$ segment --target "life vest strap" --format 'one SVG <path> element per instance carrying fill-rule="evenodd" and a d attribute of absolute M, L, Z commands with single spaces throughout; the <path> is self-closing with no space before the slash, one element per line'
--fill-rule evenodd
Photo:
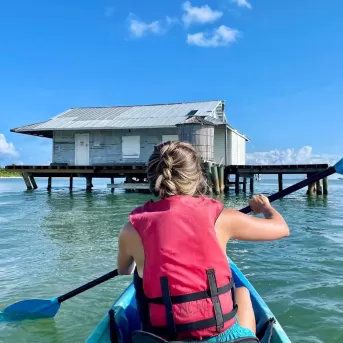
<path fill-rule="evenodd" d="M 215 317 L 214 317 L 203 320 L 201 320 L 189 323 L 181 324 L 175 324 L 175 328 L 177 333 L 183 332 L 187 332 L 205 329 L 218 325 Z M 155 334 L 163 337 L 164 336 L 169 332 L 168 330 L 168 326 L 151 326 L 150 331 Z M 233 309 L 233 310 L 228 313 L 223 314 L 223 321 L 226 322 L 230 320 L 235 316 L 237 312 L 238 306 L 236 305 Z"/>
<path fill-rule="evenodd" d="M 211 298 L 211 292 L 209 288 L 208 290 L 191 293 L 183 295 L 171 296 L 171 300 L 172 304 L 178 304 L 188 302 L 201 300 L 209 298 Z M 217 288 L 217 292 L 219 296 L 226 293 L 233 289 L 234 289 L 234 282 L 232 278 L 231 281 L 227 284 L 221 287 Z M 163 299 L 163 297 L 149 298 L 145 296 L 146 301 L 149 303 L 164 305 Z M 233 292 L 234 303 L 236 303 L 235 299 L 235 295 Z"/>
<path fill-rule="evenodd" d="M 162 304 L 165 306 L 167 326 L 157 326 L 151 325 L 149 329 L 152 333 L 163 336 L 163 335 L 167 334 L 170 340 L 175 340 L 179 332 L 187 332 L 205 329 L 215 326 L 217 331 L 220 332 L 224 327 L 224 323 L 232 319 L 236 315 L 238 307 L 236 303 L 235 291 L 235 287 L 233 279 L 231 279 L 230 283 L 220 289 L 217 286 L 216 278 L 214 269 L 208 269 L 206 272 L 209 285 L 209 290 L 180 296 L 170 296 L 170 292 L 167 275 L 160 278 L 162 294 Z M 187 302 L 209 298 L 211 299 L 214 310 L 214 316 L 203 320 L 180 324 L 175 324 L 172 306 L 175 302 L 175 297 L 179 297 L 176 300 L 180 300 L 182 296 L 182 302 Z M 233 303 L 233 308 L 229 313 L 223 314 L 219 297 L 219 295 L 231 291 Z"/>

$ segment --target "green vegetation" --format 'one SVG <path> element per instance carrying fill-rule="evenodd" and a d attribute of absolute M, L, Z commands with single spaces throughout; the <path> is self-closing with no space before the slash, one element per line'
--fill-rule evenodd
<path fill-rule="evenodd" d="M 5 169 L 0 166 L 0 177 L 16 177 L 21 176 L 21 174 L 17 172 L 11 170 L 7 170 Z"/>

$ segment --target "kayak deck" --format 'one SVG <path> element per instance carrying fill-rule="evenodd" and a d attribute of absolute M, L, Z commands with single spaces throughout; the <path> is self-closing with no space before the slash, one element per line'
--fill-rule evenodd
<path fill-rule="evenodd" d="M 133 331 L 140 329 L 139 315 L 136 309 L 135 288 L 132 282 L 114 303 L 109 311 L 93 331 L 87 339 L 85 343 L 111 343 L 111 337 L 110 327 L 117 327 L 117 333 L 120 343 L 127 343 L 131 342 L 131 335 Z M 236 287 L 244 286 L 249 290 L 256 318 L 257 331 L 257 335 L 261 343 L 286 343 L 291 342 L 274 315 L 252 285 L 235 264 L 228 258 Z"/>

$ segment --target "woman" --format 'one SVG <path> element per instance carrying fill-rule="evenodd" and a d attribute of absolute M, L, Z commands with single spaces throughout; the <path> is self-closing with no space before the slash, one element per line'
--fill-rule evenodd
<path fill-rule="evenodd" d="M 255 214 L 263 213 L 265 219 L 250 216 L 232 209 L 224 209 L 221 202 L 204 196 L 206 184 L 201 167 L 201 161 L 194 147 L 189 143 L 174 141 L 168 141 L 155 147 L 148 164 L 147 176 L 151 191 L 161 199 L 157 201 L 149 201 L 131 212 L 128 222 L 121 231 L 119 237 L 119 248 L 117 260 L 119 274 L 126 275 L 134 273 L 134 282 L 136 290 L 137 307 L 140 314 L 142 329 L 167 339 L 224 342 L 243 337 L 255 337 L 256 327 L 254 314 L 249 292 L 245 287 L 235 289 L 226 254 L 226 246 L 230 239 L 253 241 L 276 240 L 289 235 L 289 229 L 284 219 L 270 204 L 267 197 L 261 195 L 253 196 L 249 203 Z"/>

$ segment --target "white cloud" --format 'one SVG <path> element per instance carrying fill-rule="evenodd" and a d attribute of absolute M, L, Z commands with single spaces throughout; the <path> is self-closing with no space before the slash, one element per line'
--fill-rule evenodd
<path fill-rule="evenodd" d="M 178 23 L 178 18 L 173 18 L 166 16 L 165 20 L 158 20 L 150 22 L 145 22 L 138 19 L 135 15 L 131 13 L 128 18 L 129 22 L 129 30 L 131 34 L 135 37 L 140 38 L 150 33 L 153 34 L 165 34 L 170 27 Z"/>
<path fill-rule="evenodd" d="M 212 10 L 207 4 L 203 6 L 199 7 L 192 6 L 190 1 L 187 1 L 182 4 L 182 7 L 185 12 L 185 13 L 182 18 L 186 26 L 188 26 L 192 24 L 193 23 L 199 23 L 203 24 L 207 23 L 211 23 L 219 19 L 223 14 L 223 12 L 215 10 Z"/>
<path fill-rule="evenodd" d="M 187 34 L 187 43 L 191 45 L 196 45 L 202 47 L 220 47 L 227 46 L 231 43 L 235 42 L 240 34 L 238 30 L 232 29 L 222 24 L 221 26 L 214 30 L 211 34 L 204 32 L 200 32 L 193 34 Z"/>
<path fill-rule="evenodd" d="M 269 165 L 273 165 L 280 164 L 278 165 L 297 164 L 315 164 L 328 163 L 329 165 L 333 165 L 338 161 L 339 157 L 335 155 L 325 154 L 314 154 L 311 146 L 305 146 L 297 151 L 293 149 L 277 150 L 273 150 L 265 152 L 256 152 L 247 154 L 247 164 Z"/>
<path fill-rule="evenodd" d="M 19 156 L 19 154 L 16 150 L 13 144 L 14 143 L 11 143 L 7 142 L 6 137 L 2 134 L 0 134 L 0 157 L 15 157 Z"/>
<path fill-rule="evenodd" d="M 238 6 L 241 7 L 245 7 L 249 9 L 253 8 L 252 7 L 252 5 L 246 0 L 230 0 Z"/>

